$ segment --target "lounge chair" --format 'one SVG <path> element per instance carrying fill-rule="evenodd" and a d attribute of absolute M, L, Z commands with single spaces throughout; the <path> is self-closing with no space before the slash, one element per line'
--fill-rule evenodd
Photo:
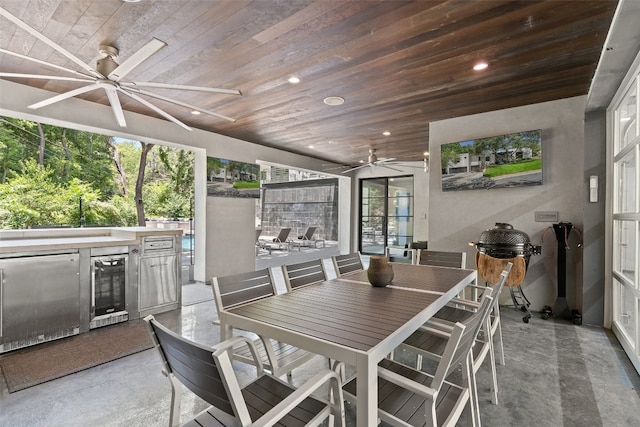
<path fill-rule="evenodd" d="M 278 236 L 271 241 L 261 241 L 261 248 L 266 249 L 271 253 L 272 249 L 281 250 L 289 250 L 290 246 L 289 235 L 291 231 L 291 228 L 288 227 L 280 229 Z"/>
<path fill-rule="evenodd" d="M 297 246 L 300 251 L 303 246 L 307 247 L 311 247 L 311 243 L 313 243 L 314 248 L 317 248 L 318 243 L 321 242 L 323 247 L 325 247 L 325 239 L 314 238 L 317 228 L 316 226 L 309 226 L 303 236 L 299 236 L 291 242 L 293 246 Z"/>
<path fill-rule="evenodd" d="M 262 229 L 256 229 L 256 240 L 255 244 L 256 250 L 256 255 L 258 255 L 259 251 L 259 250 L 261 247 L 261 243 L 259 238 L 262 232 Z"/>

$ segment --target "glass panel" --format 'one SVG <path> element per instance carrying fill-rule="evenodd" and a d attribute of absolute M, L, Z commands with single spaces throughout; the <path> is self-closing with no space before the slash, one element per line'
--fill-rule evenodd
<path fill-rule="evenodd" d="M 388 245 L 396 245 L 401 246 L 408 245 L 413 239 L 413 211 L 414 207 L 413 192 L 413 177 L 402 177 L 398 178 L 389 178 L 388 221 Z"/>
<path fill-rule="evenodd" d="M 390 216 L 388 220 L 388 246 L 401 246 L 408 245 L 413 239 L 413 218 L 404 216 L 396 217 Z"/>
<path fill-rule="evenodd" d="M 637 89 L 637 82 L 634 82 L 627 93 L 618 110 L 618 144 L 616 145 L 618 148 L 617 152 L 622 149 L 634 140 L 638 135 L 637 110 L 638 112 Z"/>
<path fill-rule="evenodd" d="M 618 221 L 614 221 L 614 270 L 626 277 L 631 281 L 635 281 L 636 257 L 638 252 L 636 247 L 637 235 L 637 225 L 635 221 Z"/>
<path fill-rule="evenodd" d="M 635 341 L 638 309 L 638 299 L 634 296 L 633 292 L 622 285 L 619 281 L 615 280 L 614 286 L 618 287 L 619 291 L 619 297 L 618 306 L 620 310 L 616 319 L 618 324 L 625 334 L 629 342 L 636 348 L 637 344 Z"/>
<path fill-rule="evenodd" d="M 361 250 L 364 253 L 379 254 L 384 254 L 384 227 L 386 192 L 386 179 L 362 180 L 361 217 Z"/>
<path fill-rule="evenodd" d="M 400 177 L 369 179 L 361 181 L 361 223 L 360 248 L 363 253 L 376 254 L 383 254 L 385 246 L 397 245 L 402 246 L 409 243 L 413 240 L 413 211 L 414 207 L 413 186 L 413 177 Z"/>
<path fill-rule="evenodd" d="M 637 181 L 636 174 L 637 174 L 636 163 L 636 150 L 633 150 L 616 163 L 616 175 L 618 179 L 617 192 L 617 209 L 615 213 L 631 213 L 636 212 L 637 190 L 636 185 Z"/>

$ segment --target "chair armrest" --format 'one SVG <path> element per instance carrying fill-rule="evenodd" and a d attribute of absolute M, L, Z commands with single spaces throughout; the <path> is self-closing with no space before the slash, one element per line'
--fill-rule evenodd
<path fill-rule="evenodd" d="M 234 336 L 224 341 L 213 347 L 214 350 L 213 353 L 216 356 L 223 352 L 233 352 L 233 348 L 236 344 L 243 343 L 248 346 L 249 349 L 254 360 L 258 375 L 262 375 L 264 371 L 262 360 L 260 358 L 254 343 L 250 338 L 242 336 Z"/>
<path fill-rule="evenodd" d="M 340 377 L 336 372 L 330 369 L 323 369 L 306 382 L 299 388 L 253 423 L 252 426 L 257 427 L 269 427 L 275 425 L 285 416 L 289 413 L 314 392 L 325 384 L 329 383 L 332 399 L 333 415 L 337 418 L 344 419 L 344 410 L 342 405 L 343 399 Z"/>
<path fill-rule="evenodd" d="M 480 306 L 480 304 L 476 302 L 471 300 L 455 297 L 448 303 L 450 304 L 454 304 L 463 305 L 471 308 L 478 309 Z"/>
<path fill-rule="evenodd" d="M 411 380 L 403 376 L 379 366 L 378 369 L 378 375 L 379 377 L 404 388 L 409 391 L 424 397 L 432 401 L 434 400 L 437 394 L 437 390 Z"/>
<path fill-rule="evenodd" d="M 425 323 L 432 329 L 435 329 L 445 333 L 449 334 L 453 331 L 453 327 L 455 323 L 445 320 L 436 318 L 432 318 Z"/>
<path fill-rule="evenodd" d="M 447 339 L 451 337 L 451 332 L 453 329 L 453 323 L 449 327 L 449 322 L 443 321 L 442 325 L 440 322 L 434 321 L 434 323 L 430 319 L 427 323 L 419 328 L 420 331 L 428 333 L 435 336 Z M 433 325 L 434 327 L 430 327 Z"/>

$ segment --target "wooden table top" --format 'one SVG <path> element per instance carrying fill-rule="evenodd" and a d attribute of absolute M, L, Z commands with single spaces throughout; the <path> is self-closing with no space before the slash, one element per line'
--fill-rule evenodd
<path fill-rule="evenodd" d="M 441 293 L 446 293 L 460 282 L 466 279 L 471 280 L 475 280 L 476 274 L 475 270 L 407 264 L 403 263 L 391 263 L 394 273 L 394 277 L 390 286 L 395 287 L 401 287 Z M 343 274 L 340 279 L 360 282 L 369 284 L 366 269 Z"/>
<path fill-rule="evenodd" d="M 272 297 L 228 310 L 230 313 L 326 341 L 366 352 L 373 348 L 435 302 L 441 295 L 388 287 L 380 288 L 337 279 Z"/>

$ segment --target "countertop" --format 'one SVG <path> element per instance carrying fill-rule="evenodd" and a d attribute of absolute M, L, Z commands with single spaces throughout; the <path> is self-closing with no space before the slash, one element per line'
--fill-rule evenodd
<path fill-rule="evenodd" d="M 183 234 L 181 229 L 163 229 L 148 227 L 116 227 L 112 228 L 102 227 L 89 227 L 87 228 L 78 228 L 7 230 L 0 231 L 0 254 L 7 254 L 23 252 L 72 249 L 139 244 L 142 237 L 155 236 L 173 236 Z"/>

